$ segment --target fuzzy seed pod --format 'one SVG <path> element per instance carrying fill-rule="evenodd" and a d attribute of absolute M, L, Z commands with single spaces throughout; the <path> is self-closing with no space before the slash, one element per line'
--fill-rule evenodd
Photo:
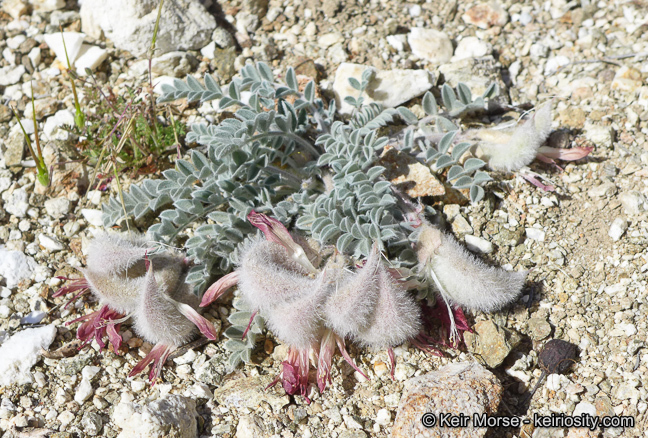
<path fill-rule="evenodd" d="M 487 265 L 465 249 L 451 236 L 425 223 L 418 240 L 418 256 L 421 270 L 432 279 L 439 289 L 445 300 L 468 309 L 490 312 L 500 309 L 517 298 L 524 284 L 526 272 L 508 272 L 503 269 Z"/>
<path fill-rule="evenodd" d="M 324 278 L 326 273 L 321 273 L 319 280 L 319 285 L 312 289 L 299 291 L 299 295 L 290 300 L 276 303 L 263 314 L 270 329 L 281 341 L 300 349 L 307 349 L 316 342 L 323 327 L 321 309 L 330 293 L 329 283 Z"/>
<path fill-rule="evenodd" d="M 536 158 L 539 148 L 547 139 L 551 131 L 551 101 L 541 108 L 523 124 L 515 129 L 509 130 L 486 129 L 469 132 L 475 140 L 480 141 L 479 146 L 483 154 L 481 158 L 488 162 L 489 167 L 495 170 L 508 171 L 516 171 L 529 164 Z"/>
<path fill-rule="evenodd" d="M 159 343 L 178 347 L 189 341 L 196 332 L 196 325 L 185 316 L 180 309 L 186 311 L 185 306 L 195 310 L 201 301 L 189 290 L 189 285 L 183 282 L 178 285 L 177 280 L 170 285 L 163 280 L 173 276 L 164 270 L 175 270 L 169 266 L 158 269 L 154 262 L 151 262 L 144 280 L 144 287 L 140 296 L 137 310 L 134 316 L 134 326 L 136 331 L 145 339 L 152 343 Z M 159 282 L 157 277 L 164 279 Z M 157 270 L 159 275 L 153 274 Z M 176 275 L 173 279 L 178 280 Z"/>
<path fill-rule="evenodd" d="M 258 310 L 264 315 L 274 306 L 278 303 L 290 301 L 311 291 L 318 287 L 318 280 L 310 277 L 307 269 L 291 258 L 284 247 L 274 242 L 261 240 L 256 240 L 244 250 L 238 272 L 239 288 L 243 298 L 251 309 Z"/>
<path fill-rule="evenodd" d="M 124 274 L 130 268 L 138 262 L 142 262 L 147 253 L 151 253 L 154 248 L 147 243 L 146 239 L 142 236 L 134 235 L 129 240 L 117 234 L 107 233 L 102 233 L 90 241 L 88 248 L 87 265 L 95 272 L 101 275 Z M 130 276 L 143 276 L 145 272 L 143 265 L 139 265 L 140 272 L 132 274 Z"/>
<path fill-rule="evenodd" d="M 347 273 L 340 268 L 336 269 L 339 273 L 332 292 L 324 307 L 324 312 L 327 326 L 333 329 L 336 333 L 344 338 L 353 336 L 369 325 L 380 292 L 377 273 L 381 264 L 380 253 L 375 245 L 365 264 L 365 265 L 354 274 Z"/>
<path fill-rule="evenodd" d="M 363 345 L 376 349 L 383 349 L 396 346 L 417 336 L 421 330 L 420 308 L 410 293 L 399 285 L 387 270 L 385 266 L 381 263 L 376 272 L 378 292 L 377 302 L 374 308 L 368 325 L 354 337 Z"/>

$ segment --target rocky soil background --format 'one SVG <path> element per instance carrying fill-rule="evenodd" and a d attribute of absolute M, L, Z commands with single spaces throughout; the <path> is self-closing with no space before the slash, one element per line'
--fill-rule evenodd
<path fill-rule="evenodd" d="M 478 409 L 502 415 L 515 412 L 541 373 L 537 353 L 549 338 L 561 338 L 580 346 L 579 360 L 567 375 L 550 375 L 531 402 L 527 415 L 552 413 L 633 416 L 636 427 L 592 431 L 572 429 L 496 429 L 465 432 L 466 436 L 579 437 L 648 436 L 647 308 L 648 174 L 648 4 L 644 1 L 503 1 L 486 3 L 448 1 L 332 0 L 238 0 L 227 2 L 176 1 L 184 15 L 163 22 L 152 70 L 157 84 L 190 74 L 200 78 L 208 71 L 226 81 L 249 60 L 264 61 L 282 74 L 289 65 L 318 81 L 323 93 L 333 93 L 336 68 L 344 61 L 369 65 L 385 71 L 400 69 L 432 72 L 435 83 L 466 81 L 475 94 L 493 79 L 501 84 L 505 101 L 521 106 L 555 99 L 553 147 L 594 146 L 588 158 L 565 166 L 563 171 L 534 163 L 533 169 L 552 178 L 557 191 L 545 193 L 517 178 L 478 205 L 460 205 L 443 198 L 436 203 L 454 234 L 491 262 L 530 271 L 528 285 L 518 303 L 499 313 L 470 315 L 477 333 L 468 340 L 468 350 L 432 358 L 407 344 L 398 348 L 395 381 L 389 377 L 387 354 L 353 350 L 355 361 L 372 378 L 366 381 L 339 359 L 332 386 L 310 404 L 284 394 L 282 388 L 264 389 L 277 373 L 286 349 L 269 335 L 255 352 L 254 363 L 228 373 L 223 340 L 187 350 L 166 365 L 162 381 L 151 388 L 143 375 L 128 379 L 126 374 L 151 347 L 126 330 L 124 354 L 98 353 L 98 344 L 77 352 L 75 328 L 64 323 L 97 308 L 91 301 L 66 309 L 50 296 L 60 285 L 57 275 L 74 275 L 74 268 L 83 266 L 88 239 L 101 228 L 100 204 L 117 190 L 114 182 L 104 191 L 87 191 L 90 168 L 74 160 L 76 139 L 69 133 L 74 111 L 68 78 L 45 36 L 63 30 L 85 33 L 75 68 L 93 68 L 98 81 L 119 95 L 146 86 L 150 43 L 157 4 L 153 1 L 121 1 L 5 0 L 0 5 L 0 196 L 0 278 L 0 436 L 208 437 L 333 437 L 348 438 L 406 436 L 407 421 L 417 422 L 424 406 L 406 395 L 422 392 L 448 410 L 462 410 L 459 399 L 488 395 Z M 15 106 L 30 131 L 30 80 L 35 92 L 37 117 L 48 163 L 65 163 L 54 168 L 54 183 L 48 190 L 37 184 L 21 133 L 8 105 Z M 215 119 L 212 105 L 184 106 L 175 109 L 182 123 Z M 226 327 L 230 303 L 226 300 L 206 314 L 219 327 Z M 387 92 L 396 97 L 409 90 L 395 88 Z M 407 105 L 414 109 L 421 103 L 416 98 Z M 127 188 L 130 175 L 122 176 Z"/>

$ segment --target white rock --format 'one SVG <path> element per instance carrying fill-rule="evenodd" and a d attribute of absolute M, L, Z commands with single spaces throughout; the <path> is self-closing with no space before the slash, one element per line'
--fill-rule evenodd
<path fill-rule="evenodd" d="M 366 103 L 377 102 L 388 108 L 394 107 L 422 94 L 434 85 L 433 75 L 425 70 L 397 70 L 377 71 L 374 78 L 369 84 L 363 95 Z M 363 72 L 370 67 L 358 64 L 348 63 L 343 63 L 337 68 L 333 87 L 340 114 L 350 114 L 353 110 L 352 106 L 344 102 L 344 97 L 349 96 L 358 97 L 360 92 L 349 85 L 349 78 L 355 78 L 360 80 Z"/>
<path fill-rule="evenodd" d="M 157 16 L 158 0 L 113 0 L 109 2 L 97 0 L 86 0 L 81 6 L 80 13 L 83 31 L 95 38 L 100 38 L 102 31 L 108 39 L 112 40 L 116 47 L 130 52 L 136 56 L 143 56 L 148 52 Z M 199 50 L 210 42 L 212 33 L 216 27 L 215 19 L 198 0 L 177 0 L 173 2 L 164 2 L 156 45 L 156 55 L 160 55 L 173 51 Z"/>
<path fill-rule="evenodd" d="M 185 354 L 181 356 L 174 359 L 173 360 L 176 364 L 180 365 L 193 363 L 197 355 L 195 351 L 193 350 L 188 350 Z"/>
<path fill-rule="evenodd" d="M 543 230 L 536 228 L 526 228 L 526 234 L 528 238 L 541 242 L 545 240 L 545 233 Z"/>
<path fill-rule="evenodd" d="M 398 34 L 400 35 L 388 35 L 386 38 L 387 43 L 399 52 L 403 52 L 405 49 L 407 42 L 407 36 L 403 34 Z"/>
<path fill-rule="evenodd" d="M 435 64 L 442 64 L 447 62 L 452 58 L 453 52 L 453 47 L 451 41 L 445 33 L 433 29 L 413 28 L 407 36 L 409 45 L 413 54 L 420 58 Z"/>
<path fill-rule="evenodd" d="M 65 8 L 66 0 L 29 0 L 34 10 L 40 12 L 49 12 Z"/>
<path fill-rule="evenodd" d="M 113 413 L 113 423 L 123 429 L 117 438 L 161 438 L 171 436 L 178 438 L 197 438 L 197 414 L 195 402 L 191 399 L 176 395 L 170 395 L 164 398 L 154 401 L 145 406 L 132 403 L 120 403 Z"/>
<path fill-rule="evenodd" d="M 2 51 L 2 55 L 5 60 L 11 65 L 15 65 L 16 61 L 16 55 L 13 53 L 14 52 L 7 47 Z"/>
<path fill-rule="evenodd" d="M 29 369 L 39 360 L 41 349 L 47 349 L 53 341 L 57 332 L 55 325 L 51 324 L 43 327 L 25 329 L 15 334 L 5 341 L 0 347 L 0 386 L 6 386 L 16 383 L 20 384 L 31 383 L 33 380 Z"/>
<path fill-rule="evenodd" d="M 214 41 L 211 41 L 207 46 L 203 47 L 200 51 L 203 56 L 210 60 L 215 58 L 215 53 L 216 45 Z"/>
<path fill-rule="evenodd" d="M 81 212 L 83 216 L 88 222 L 91 225 L 98 227 L 103 227 L 102 213 L 100 210 L 92 209 L 82 209 Z"/>
<path fill-rule="evenodd" d="M 389 410 L 383 408 L 378 411 L 376 415 L 376 419 L 375 420 L 377 424 L 384 426 L 388 425 L 391 420 L 391 414 Z"/>
<path fill-rule="evenodd" d="M 644 195 L 637 191 L 629 191 L 620 194 L 619 199 L 623 207 L 624 211 L 627 215 L 637 215 L 644 211 L 644 204 L 646 200 Z"/>
<path fill-rule="evenodd" d="M 131 388 L 133 392 L 138 393 L 145 389 L 147 385 L 148 384 L 144 381 L 140 380 L 135 380 L 131 381 Z"/>
<path fill-rule="evenodd" d="M 491 54 L 493 49 L 489 43 L 483 41 L 476 37 L 466 37 L 459 42 L 454 55 L 452 62 L 458 61 L 462 59 L 483 57 Z"/>
<path fill-rule="evenodd" d="M 66 426 L 72 422 L 74 420 L 75 416 L 72 412 L 66 410 L 61 413 L 57 418 L 57 419 L 61 424 L 62 426 Z"/>
<path fill-rule="evenodd" d="M 12 50 L 16 50 L 26 39 L 26 36 L 22 34 L 19 34 L 6 40 L 7 47 Z"/>
<path fill-rule="evenodd" d="M 186 52 L 174 51 L 152 59 L 152 72 L 157 75 L 162 76 L 166 75 L 184 78 L 191 70 L 193 65 L 197 64 L 197 60 Z"/>
<path fill-rule="evenodd" d="M 47 34 L 43 35 L 43 39 L 50 49 L 55 53 L 57 60 L 67 67 L 66 50 L 67 48 L 67 53 L 70 63 L 73 64 L 79 55 L 85 36 L 85 34 L 77 32 L 63 32 L 62 35 L 59 31 L 58 33 Z M 65 47 L 63 43 L 63 38 L 65 41 Z"/>
<path fill-rule="evenodd" d="M 585 138 L 591 141 L 597 146 L 600 146 L 608 148 L 612 147 L 613 142 L 614 138 L 614 132 L 612 126 L 605 126 L 597 125 L 586 121 L 584 128 Z"/>
<path fill-rule="evenodd" d="M 86 76 L 86 69 L 94 70 L 102 64 L 109 54 L 106 50 L 99 47 L 86 44 L 83 44 L 77 58 L 74 62 L 74 66 L 77 72 L 80 76 Z"/>
<path fill-rule="evenodd" d="M 41 311 L 33 311 L 21 318 L 20 323 L 24 325 L 27 324 L 38 324 L 47 316 L 47 312 Z"/>
<path fill-rule="evenodd" d="M 40 245 L 46 249 L 51 252 L 55 252 L 65 249 L 64 245 L 57 239 L 55 237 L 40 233 L 38 237 Z"/>
<path fill-rule="evenodd" d="M 589 415 L 593 417 L 597 415 L 597 411 L 595 406 L 593 404 L 586 402 L 579 402 L 575 407 L 572 416 L 576 417 L 577 416 L 581 416 L 579 415 L 585 414 Z"/>
<path fill-rule="evenodd" d="M 27 279 L 31 277 L 38 265 L 34 259 L 18 251 L 6 251 L 3 246 L 0 246 L 0 275 L 4 277 L 8 288 L 15 288 L 21 280 Z"/>
<path fill-rule="evenodd" d="M 547 376 L 546 383 L 546 388 L 549 390 L 554 391 L 558 391 L 561 387 L 561 375 L 559 374 L 550 374 Z"/>
<path fill-rule="evenodd" d="M 612 239 L 614 241 L 618 241 L 626 231 L 628 227 L 628 222 L 623 218 L 618 217 L 614 220 L 610 227 L 608 234 Z"/>
<path fill-rule="evenodd" d="M 41 58 L 41 50 L 39 47 L 35 47 L 29 52 L 28 57 L 31 61 L 33 66 L 37 66 L 40 64 Z"/>
<path fill-rule="evenodd" d="M 549 75 L 556 73 L 560 68 L 570 64 L 570 60 L 568 57 L 560 55 L 562 56 L 551 57 L 553 58 L 548 59 L 545 65 L 544 74 Z"/>
<path fill-rule="evenodd" d="M 67 198 L 63 197 L 53 198 L 49 199 L 44 202 L 44 206 L 49 216 L 55 219 L 60 218 L 64 216 L 70 211 L 71 203 Z"/>
<path fill-rule="evenodd" d="M 331 33 L 325 34 L 318 38 L 318 45 L 323 48 L 327 48 L 332 46 L 335 44 L 344 42 L 344 38 L 342 34 L 338 32 Z"/>
<path fill-rule="evenodd" d="M 4 0 L 1 5 L 2 10 L 6 11 L 16 21 L 20 16 L 28 13 L 29 11 L 28 3 L 24 0 Z"/>
<path fill-rule="evenodd" d="M 26 71 L 25 67 L 21 65 L 15 67 L 7 66 L 0 69 L 0 86 L 5 86 L 17 84 L 21 80 L 22 76 Z"/>
<path fill-rule="evenodd" d="M 417 17 L 421 15 L 422 9 L 420 5 L 414 5 L 409 8 L 409 12 L 410 16 L 415 17 Z"/>
<path fill-rule="evenodd" d="M 59 128 L 65 125 L 73 127 L 75 125 L 74 116 L 72 112 L 66 109 L 57 111 L 54 115 L 47 118 L 43 128 L 43 132 L 47 138 L 51 139 L 58 138 Z M 66 137 L 67 140 L 67 134 Z"/>
<path fill-rule="evenodd" d="M 6 319 L 10 317 L 13 312 L 12 311 L 8 306 L 3 304 L 4 305 L 0 305 L 0 319 Z"/>
<path fill-rule="evenodd" d="M 90 380 L 83 378 L 77 387 L 74 399 L 79 405 L 83 405 L 86 400 L 91 397 L 94 391 Z"/>
<path fill-rule="evenodd" d="M 471 251 L 476 252 L 487 254 L 492 252 L 494 248 L 492 243 L 486 240 L 479 237 L 473 235 L 467 234 L 465 237 L 465 241 L 467 246 Z"/>
<path fill-rule="evenodd" d="M 591 188 L 588 192 L 589 197 L 594 199 L 604 197 L 609 197 L 614 195 L 617 191 L 616 185 L 612 182 L 607 182 Z"/>

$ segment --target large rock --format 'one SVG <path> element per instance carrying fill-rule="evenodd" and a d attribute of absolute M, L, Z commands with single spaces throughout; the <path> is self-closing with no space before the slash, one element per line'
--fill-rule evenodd
<path fill-rule="evenodd" d="M 427 438 L 447 436 L 472 438 L 485 436 L 486 428 L 475 428 L 472 424 L 473 415 L 495 415 L 501 399 L 502 387 L 496 376 L 477 363 L 458 363 L 449 365 L 437 371 L 411 379 L 406 383 L 392 431 L 392 438 Z M 439 428 L 439 415 L 443 413 L 457 416 L 462 414 L 470 418 L 465 428 Z M 422 423 L 423 414 L 430 413 L 437 419 L 436 426 L 426 428 Z"/>
<path fill-rule="evenodd" d="M 256 409 L 264 402 L 269 404 L 275 413 L 279 412 L 282 407 L 290 403 L 290 399 L 281 389 L 264 389 L 274 380 L 269 376 L 254 376 L 250 377 L 231 380 L 218 388 L 214 392 L 214 399 L 221 405 L 229 408 L 238 409 L 246 408 L 252 410 Z"/>
<path fill-rule="evenodd" d="M 188 398 L 176 395 L 170 395 L 164 398 L 154 401 L 145 406 L 134 403 L 121 403 L 115 408 L 112 419 L 113 423 L 123 428 L 117 438 L 192 438 L 197 437 L 197 414 L 195 401 Z"/>
<path fill-rule="evenodd" d="M 100 38 L 102 31 L 106 37 L 113 41 L 116 47 L 130 52 L 136 56 L 146 55 L 150 47 L 157 16 L 158 0 L 115 0 L 108 2 L 101 0 L 84 0 L 80 10 L 83 32 L 94 38 Z M 162 14 L 156 44 L 156 56 L 170 52 L 181 50 L 197 50 L 207 45 L 216 26 L 215 19 L 198 0 L 177 0 L 163 3 Z"/>
<path fill-rule="evenodd" d="M 452 43 L 449 38 L 445 33 L 433 29 L 419 28 L 413 28 L 407 36 L 408 42 L 413 54 L 422 59 L 435 64 L 442 64 L 449 61 L 453 54 L 453 48 Z"/>
<path fill-rule="evenodd" d="M 423 70 L 404 70 L 396 69 L 385 71 L 377 70 L 373 78 L 369 83 L 367 88 L 363 94 L 365 104 L 376 102 L 387 108 L 395 107 L 409 100 L 422 94 L 434 85 L 434 77 L 430 72 Z M 372 68 L 364 65 L 349 63 L 343 63 L 337 68 L 333 88 L 340 114 L 350 114 L 354 108 L 343 100 L 346 96 L 359 97 L 359 92 L 350 85 L 349 78 L 354 78 L 360 81 L 364 70 Z"/>
<path fill-rule="evenodd" d="M 27 329 L 21 331 L 15 334 L 4 342 L 0 347 L 0 386 L 7 386 L 15 383 L 22 384 L 34 382 L 30 371 L 31 367 L 37 363 L 40 358 L 41 351 L 48 348 L 55 338 L 57 331 L 54 325 L 48 325 L 43 327 Z"/>
<path fill-rule="evenodd" d="M 17 287 L 21 280 L 29 279 L 34 273 L 38 265 L 32 257 L 26 255 L 19 251 L 9 251 L 0 246 L 0 275 L 4 277 L 6 282 L 6 286 L 11 289 Z"/>

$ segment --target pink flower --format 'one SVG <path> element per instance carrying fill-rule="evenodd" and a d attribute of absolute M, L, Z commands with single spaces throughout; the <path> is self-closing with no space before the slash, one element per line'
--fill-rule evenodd
<path fill-rule="evenodd" d="M 81 324 L 77 330 L 77 338 L 84 341 L 80 348 L 83 348 L 93 340 L 96 340 L 102 351 L 106 346 L 102 339 L 107 335 L 110 343 L 113 347 L 114 352 L 118 353 L 120 346 L 121 348 L 122 338 L 119 334 L 119 328 L 125 316 L 117 312 L 104 305 L 97 311 L 69 321 L 66 325 L 81 321 L 86 321 Z"/>

